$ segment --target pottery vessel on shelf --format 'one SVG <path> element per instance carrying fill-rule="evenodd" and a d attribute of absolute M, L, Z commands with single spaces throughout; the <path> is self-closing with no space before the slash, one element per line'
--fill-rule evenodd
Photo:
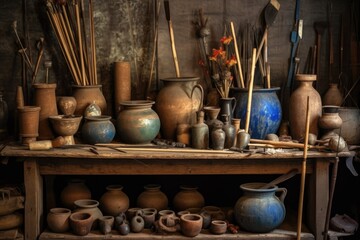
<path fill-rule="evenodd" d="M 157 135 L 160 129 L 160 120 L 158 115 L 152 108 L 154 102 L 145 100 L 136 100 L 132 101 L 124 101 L 119 104 L 121 109 L 117 116 L 116 123 L 116 130 L 120 138 L 121 142 L 133 144 L 137 144 L 148 143 L 152 141 Z"/>
<path fill-rule="evenodd" d="M 322 115 L 319 119 L 319 127 L 325 130 L 332 130 L 337 129 L 341 127 L 343 121 L 339 115 L 339 109 L 340 107 L 333 105 L 325 105 L 321 108 L 323 109 Z"/>
<path fill-rule="evenodd" d="M 94 221 L 93 224 L 92 228 L 94 229 L 98 227 L 98 219 L 99 219 L 104 216 L 103 215 L 101 211 L 98 207 L 99 206 L 99 202 L 97 200 L 89 199 L 79 199 L 81 200 L 77 200 L 73 203 L 75 204 L 75 208 L 74 212 L 90 213 Z"/>
<path fill-rule="evenodd" d="M 19 135 L 21 139 L 22 144 L 28 145 L 31 142 L 35 142 L 37 138 L 39 135 L 39 119 L 40 107 L 34 106 L 23 106 L 25 107 L 18 108 L 19 128 Z"/>
<path fill-rule="evenodd" d="M 261 139 L 265 139 L 266 135 L 270 133 L 277 133 L 279 127 L 282 119 L 282 111 L 281 104 L 277 95 L 277 93 L 281 88 L 258 89 L 254 88 L 252 94 L 251 110 L 249 128 L 249 132 L 252 138 Z M 232 92 L 234 96 L 237 100 L 236 109 L 235 107 L 234 117 L 245 120 L 247 113 L 248 93 L 248 89 L 238 88 L 234 88 Z M 246 121 L 241 121 L 240 128 L 245 129 Z"/>
<path fill-rule="evenodd" d="M 322 104 L 325 105 L 330 105 L 341 106 L 341 105 L 343 101 L 343 94 L 341 90 L 339 89 L 339 85 L 336 83 L 330 83 L 329 86 L 328 90 L 325 93 L 322 98 Z"/>
<path fill-rule="evenodd" d="M 159 116 L 161 123 L 160 131 L 163 139 L 176 140 L 176 129 L 178 124 L 185 123 L 191 125 L 195 123 L 196 119 L 196 113 L 202 105 L 203 95 L 201 86 L 197 84 L 199 77 L 187 77 L 183 78 L 173 78 L 161 79 L 164 85 L 157 95 L 155 103 L 155 110 Z M 197 90 L 196 88 L 201 89 L 201 90 Z"/>
<path fill-rule="evenodd" d="M 316 81 L 316 75 L 304 74 L 296 74 L 296 80 L 298 81 L 299 85 L 295 91 L 291 95 L 289 105 L 289 122 L 292 139 L 300 141 L 303 140 L 305 136 L 306 110 L 307 112 L 307 97 L 309 97 L 309 104 L 310 126 L 309 132 L 317 136 L 319 135 L 318 133 L 319 129 L 318 125 L 318 121 L 322 113 L 322 103 L 320 95 L 317 91 L 313 86 L 313 82 Z"/>
<path fill-rule="evenodd" d="M 103 143 L 109 143 L 114 139 L 116 130 L 114 124 L 110 121 L 111 117 L 109 116 L 101 115 L 103 116 L 97 116 L 85 117 L 85 121 L 81 129 L 81 137 L 83 141 L 90 144 Z"/>
<path fill-rule="evenodd" d="M 355 145 L 360 144 L 360 110 L 359 108 L 345 107 L 340 107 L 339 110 L 339 115 L 341 118 L 343 122 L 341 128 L 341 133 L 339 129 L 334 130 L 335 133 L 340 134 L 349 145 Z"/>
<path fill-rule="evenodd" d="M 74 113 L 76 115 L 83 115 L 85 110 L 87 106 L 93 103 L 97 104 L 100 108 L 103 114 L 106 115 L 107 113 L 107 104 L 104 96 L 101 90 L 102 85 L 89 85 L 85 86 L 75 85 L 72 88 L 73 92 L 73 96 L 76 100 L 77 104 L 76 109 Z"/>
<path fill-rule="evenodd" d="M 66 208 L 51 208 L 49 211 L 48 215 L 47 213 L 47 225 L 52 232 L 59 233 L 65 232 L 69 230 L 69 218 L 71 214 L 71 210 Z"/>
<path fill-rule="evenodd" d="M 197 122 L 191 128 L 191 146 L 196 149 L 208 149 L 209 147 L 209 130 L 208 126 L 204 122 L 204 112 L 202 111 L 198 111 L 197 114 Z"/>
<path fill-rule="evenodd" d="M 107 191 L 102 195 L 99 201 L 100 205 L 100 208 L 104 214 L 113 216 L 117 216 L 121 213 L 126 212 L 129 207 L 129 199 L 127 195 L 121 190 L 123 190 L 123 186 L 119 185 L 110 185 L 106 187 Z"/>
<path fill-rule="evenodd" d="M 70 225 L 72 230 L 75 235 L 82 236 L 87 236 L 90 231 L 94 220 L 91 214 L 83 212 L 75 212 L 70 215 Z"/>
<path fill-rule="evenodd" d="M 194 237 L 198 235 L 202 229 L 203 221 L 202 217 L 198 214 L 185 214 L 180 217 L 180 226 L 182 234 L 188 237 Z"/>
<path fill-rule="evenodd" d="M 223 210 L 219 207 L 210 205 L 206 206 L 204 206 L 201 210 L 201 212 L 205 212 L 209 214 L 210 214 L 212 220 L 225 220 L 225 214 Z"/>
<path fill-rule="evenodd" d="M 145 191 L 142 192 L 137 198 L 137 206 L 141 208 L 154 208 L 158 210 L 158 211 L 169 208 L 168 207 L 168 199 L 166 195 L 160 190 L 161 186 L 157 184 L 149 184 L 144 186 Z"/>
<path fill-rule="evenodd" d="M 237 201 L 234 208 L 234 216 L 237 223 L 241 228 L 249 232 L 262 233 L 270 232 L 279 226 L 284 220 L 286 213 L 285 207 L 283 202 L 287 192 L 286 188 L 279 188 L 276 186 L 266 189 L 259 189 L 259 187 L 264 185 L 264 183 L 247 183 L 240 186 L 243 191 L 243 194 Z M 274 194 L 280 191 L 280 196 L 278 197 Z"/>
<path fill-rule="evenodd" d="M 214 234 L 219 235 L 226 233 L 227 229 L 227 222 L 222 220 L 213 220 L 212 222 L 211 220 L 210 228 L 210 232 Z"/>
<path fill-rule="evenodd" d="M 198 191 L 198 187 L 195 186 L 183 185 L 181 186 L 180 187 L 180 191 L 174 196 L 173 201 L 173 205 L 176 211 L 182 211 L 191 208 L 202 208 L 205 204 L 205 200 L 202 194 Z"/>
<path fill-rule="evenodd" d="M 74 135 L 78 130 L 82 119 L 82 116 L 78 115 L 79 116 L 71 115 L 57 115 L 55 116 L 49 116 L 49 120 L 55 133 L 60 136 L 64 137 L 65 141 L 65 145 L 71 145 L 75 144 Z"/>
<path fill-rule="evenodd" d="M 60 96 L 58 97 L 57 98 L 57 106 L 61 113 L 66 116 L 70 116 L 74 114 L 76 107 L 77 103 L 75 98 L 71 96 Z"/>
<path fill-rule="evenodd" d="M 91 199 L 91 192 L 85 183 L 85 180 L 81 179 L 71 179 L 64 188 L 61 192 L 60 197 L 61 202 L 62 204 L 65 208 L 74 209 L 75 207 L 74 203 L 76 200 L 83 199 Z"/>
<path fill-rule="evenodd" d="M 34 84 L 32 85 L 35 90 L 34 97 L 34 105 L 38 106 L 41 108 L 39 116 L 39 133 L 38 140 L 50 140 L 54 138 L 54 134 L 51 128 L 50 123 L 48 119 L 49 116 L 53 116 L 58 115 L 55 90 L 56 90 L 56 84 L 44 84 L 38 83 L 40 84 Z"/>
<path fill-rule="evenodd" d="M 99 223 L 99 228 L 102 233 L 105 234 L 105 235 L 110 233 L 114 225 L 114 216 L 104 216 L 98 219 Z"/>
<path fill-rule="evenodd" d="M 231 122 L 231 121 L 234 116 L 234 112 L 236 108 L 237 104 L 237 101 L 235 97 L 230 97 L 228 98 L 220 98 L 219 107 L 220 105 L 220 111 L 219 116 L 225 115 L 229 116 L 229 122 Z"/>

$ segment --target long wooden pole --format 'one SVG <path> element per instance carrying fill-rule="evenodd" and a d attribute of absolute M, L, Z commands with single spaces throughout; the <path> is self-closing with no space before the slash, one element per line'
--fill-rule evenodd
<path fill-rule="evenodd" d="M 308 146 L 309 132 L 310 124 L 309 103 L 309 95 L 307 98 L 306 124 L 305 129 L 304 149 L 303 152 L 303 157 L 301 173 L 301 182 L 299 200 L 297 229 L 297 240 L 300 240 L 301 238 L 302 216 L 303 210 L 303 204 L 305 185 L 306 168 L 307 154 Z"/>
<path fill-rule="evenodd" d="M 239 54 L 237 42 L 234 26 L 233 22 L 230 22 L 232 35 L 234 42 L 235 56 L 236 54 L 237 63 L 239 74 L 238 83 L 238 87 L 244 88 L 245 87 L 244 85 L 243 72 L 242 74 L 241 60 Z"/>
<path fill-rule="evenodd" d="M 252 58 L 251 73 L 250 83 L 249 83 L 247 108 L 246 115 L 245 130 L 248 134 L 249 130 L 250 120 L 251 111 L 252 99 L 252 95 L 254 79 L 255 70 L 256 58 L 256 48 L 253 48 Z"/>

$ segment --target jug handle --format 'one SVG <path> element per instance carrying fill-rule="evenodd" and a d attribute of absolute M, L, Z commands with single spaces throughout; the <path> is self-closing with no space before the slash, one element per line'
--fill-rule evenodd
<path fill-rule="evenodd" d="M 201 85 L 200 84 L 196 84 L 192 89 L 191 94 L 191 98 L 192 100 L 194 90 L 197 88 L 199 88 L 201 94 L 200 103 L 198 111 L 202 110 L 203 106 L 204 92 L 204 91 Z"/>
<path fill-rule="evenodd" d="M 234 117 L 234 113 L 237 103 L 236 98 L 234 97 L 230 98 L 233 100 L 231 100 L 232 104 L 232 114 Z"/>
<path fill-rule="evenodd" d="M 280 196 L 278 197 L 281 202 L 284 202 L 284 200 L 287 194 L 287 189 L 285 188 L 279 188 L 275 191 L 277 192 L 281 192 Z"/>

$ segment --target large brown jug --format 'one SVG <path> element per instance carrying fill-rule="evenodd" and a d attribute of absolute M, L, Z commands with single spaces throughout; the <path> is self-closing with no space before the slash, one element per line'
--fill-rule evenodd
<path fill-rule="evenodd" d="M 316 82 L 316 75 L 304 74 L 297 74 L 296 79 L 299 84 L 297 88 L 292 94 L 290 98 L 289 107 L 289 120 L 291 135 L 294 140 L 303 140 L 305 135 L 306 114 L 307 106 L 307 97 L 309 97 L 309 104 L 310 126 L 309 132 L 318 136 L 318 121 L 322 113 L 322 103 L 320 95 L 312 85 L 315 80 Z"/>
<path fill-rule="evenodd" d="M 155 110 L 159 116 L 161 124 L 161 128 L 160 129 L 162 138 L 172 140 L 176 140 L 176 131 L 178 124 L 185 124 L 193 125 L 196 121 L 196 113 L 202 105 L 202 88 L 197 83 L 199 79 L 198 77 L 186 77 L 184 78 L 172 78 L 162 79 L 164 85 L 157 95 L 155 105 Z M 197 87 L 199 87 L 200 91 L 193 91 Z"/>

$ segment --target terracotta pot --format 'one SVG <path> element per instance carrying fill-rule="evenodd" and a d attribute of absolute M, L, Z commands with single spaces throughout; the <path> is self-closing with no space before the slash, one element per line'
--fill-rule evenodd
<path fill-rule="evenodd" d="M 286 188 L 279 188 L 276 186 L 266 189 L 258 189 L 265 183 L 247 183 L 240 186 L 243 191 L 243 195 L 238 199 L 234 207 L 234 214 L 237 224 L 243 229 L 250 232 L 263 233 L 269 232 L 278 227 L 283 221 L 285 217 L 286 210 L 283 202 L 287 192 Z M 282 192 L 279 197 L 274 194 L 278 192 Z"/>
<path fill-rule="evenodd" d="M 38 140 L 50 140 L 54 138 L 54 134 L 52 131 L 48 117 L 58 115 L 55 89 L 56 91 L 56 84 L 32 84 L 35 90 L 34 97 L 34 105 L 41 107 L 39 118 L 39 133 Z"/>
<path fill-rule="evenodd" d="M 57 106 L 61 113 L 67 116 L 70 116 L 74 114 L 77 104 L 76 100 L 74 97 L 70 96 L 60 96 L 58 97 L 57 98 Z"/>
<path fill-rule="evenodd" d="M 104 96 L 101 90 L 102 85 L 90 85 L 84 86 L 74 85 L 73 88 L 73 97 L 76 99 L 77 103 L 76 109 L 74 113 L 76 115 L 83 115 L 85 110 L 87 106 L 93 103 L 97 104 L 101 109 L 102 113 L 102 115 L 106 115 L 107 113 L 107 104 Z"/>
<path fill-rule="evenodd" d="M 120 103 L 121 110 L 118 114 L 116 121 L 116 129 L 121 142 L 135 144 L 149 143 L 156 137 L 159 132 L 160 128 L 160 120 L 158 114 L 151 108 L 154 103 L 153 101 L 141 100 L 135 100 L 133 101 L 124 101 Z"/>
<path fill-rule="evenodd" d="M 99 219 L 99 227 L 101 232 L 105 235 L 110 233 L 114 225 L 114 216 L 104 216 L 100 218 Z"/>
<path fill-rule="evenodd" d="M 81 179 L 71 179 L 68 183 L 66 187 L 61 191 L 60 198 L 62 204 L 65 208 L 74 209 L 75 207 L 74 203 L 76 200 L 83 199 L 91 199 L 91 193 L 89 189 L 85 184 L 85 181 Z"/>
<path fill-rule="evenodd" d="M 205 202 L 203 195 L 199 192 L 197 187 L 195 186 L 191 186 L 184 185 L 180 186 L 180 191 L 174 196 L 173 201 L 173 206 L 176 211 L 181 211 L 186 210 L 192 208 L 201 208 L 204 206 Z"/>
<path fill-rule="evenodd" d="M 201 216 L 197 214 L 185 214 L 180 217 L 180 225 L 182 234 L 188 237 L 193 237 L 197 236 L 200 232 L 202 228 L 203 224 L 203 220 Z"/>
<path fill-rule="evenodd" d="M 160 129 L 162 138 L 172 140 L 176 140 L 176 129 L 179 124 L 185 123 L 191 125 L 196 122 L 196 113 L 202 105 L 203 98 L 201 90 L 199 91 L 193 91 L 196 86 L 199 87 L 197 84 L 199 77 L 188 77 L 186 78 L 172 78 L 162 79 L 164 86 L 159 92 L 156 98 L 155 109 L 160 118 L 161 124 L 161 129 Z"/>
<path fill-rule="evenodd" d="M 97 200 L 89 199 L 79 199 L 74 202 L 75 206 L 75 208 L 74 212 L 88 213 L 91 214 L 92 217 L 94 221 L 92 227 L 92 229 L 96 229 L 98 226 L 98 219 L 102 218 L 103 216 L 102 212 L 101 211 L 98 207 L 99 206 L 99 202 Z"/>
<path fill-rule="evenodd" d="M 83 141 L 90 144 L 103 143 L 110 143 L 113 139 L 115 136 L 116 130 L 114 124 L 110 121 L 111 117 L 109 116 L 101 115 L 103 116 L 93 116 L 85 117 L 86 120 L 82 126 L 81 131 L 81 137 Z"/>
<path fill-rule="evenodd" d="M 168 199 L 166 195 L 160 190 L 161 186 L 157 184 L 149 184 L 144 186 L 145 191 L 144 191 L 138 196 L 137 201 L 137 206 L 141 208 L 154 208 L 158 210 L 158 211 L 169 208 L 168 207 Z"/>
<path fill-rule="evenodd" d="M 334 83 L 332 83 L 330 84 L 328 89 L 323 96 L 322 100 L 322 104 L 325 105 L 330 105 L 341 106 L 343 99 L 343 95 L 340 89 L 339 88 L 338 84 Z"/>
<path fill-rule="evenodd" d="M 336 106 L 324 105 L 323 108 L 322 116 L 319 119 L 319 127 L 326 130 L 332 130 L 337 129 L 341 127 L 343 121 L 339 115 L 339 108 L 341 107 Z"/>
<path fill-rule="evenodd" d="M 75 212 L 70 215 L 70 225 L 74 234 L 78 235 L 79 236 L 83 236 L 88 235 L 88 234 L 90 231 L 94 220 L 91 214 L 83 212 Z"/>
<path fill-rule="evenodd" d="M 310 126 L 309 133 L 313 134 L 318 136 L 318 121 L 322 113 L 322 105 L 321 98 L 318 92 L 314 89 L 312 85 L 315 80 L 316 82 L 316 75 L 302 74 L 297 74 L 296 79 L 299 83 L 298 87 L 291 95 L 289 105 L 289 122 L 292 139 L 300 141 L 304 139 L 305 133 L 306 114 L 307 104 L 307 98 L 309 95 L 309 104 Z"/>
<path fill-rule="evenodd" d="M 40 107 L 32 106 L 25 106 L 21 108 L 18 108 L 19 128 L 19 135 L 21 139 L 22 144 L 28 144 L 35 141 L 39 134 L 39 119 Z"/>
<path fill-rule="evenodd" d="M 100 205 L 100 208 L 104 214 L 113 216 L 117 216 L 121 213 L 122 213 L 126 212 L 129 207 L 129 199 L 127 195 L 122 191 L 123 187 L 124 186 L 118 185 L 110 185 L 106 187 L 107 191 L 102 195 L 99 201 Z"/>
<path fill-rule="evenodd" d="M 52 208 L 47 215 L 47 225 L 51 231 L 56 233 L 60 233 L 68 231 L 70 227 L 69 224 L 69 218 L 71 214 L 71 210 L 66 208 Z"/>
<path fill-rule="evenodd" d="M 227 222 L 222 220 L 214 220 L 211 222 L 210 229 L 211 233 L 218 235 L 224 234 L 227 230 Z"/>
<path fill-rule="evenodd" d="M 71 115 L 58 115 L 56 116 L 49 116 L 49 120 L 55 133 L 59 136 L 60 136 L 64 137 L 66 146 L 67 145 L 71 145 L 75 144 L 75 141 L 73 135 L 78 131 L 82 118 L 82 116 L 78 115 L 79 116 Z"/>

